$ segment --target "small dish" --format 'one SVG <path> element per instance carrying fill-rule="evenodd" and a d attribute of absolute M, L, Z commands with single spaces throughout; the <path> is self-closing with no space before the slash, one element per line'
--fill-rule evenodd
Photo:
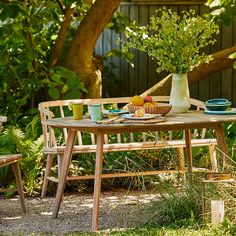
<path fill-rule="evenodd" d="M 128 110 L 116 109 L 112 109 L 114 110 L 103 110 L 103 115 L 108 115 L 108 116 L 125 114 L 129 112 Z"/>
<path fill-rule="evenodd" d="M 142 117 L 136 117 L 132 115 L 134 114 L 124 114 L 120 117 L 127 119 L 138 120 L 144 120 L 151 119 L 161 116 L 161 114 L 146 114 Z"/>
<path fill-rule="evenodd" d="M 212 111 L 226 111 L 229 107 L 231 104 L 231 102 L 226 99 L 218 98 L 217 99 L 213 99 L 207 100 L 205 103 L 205 107 L 206 105 L 207 110 Z"/>

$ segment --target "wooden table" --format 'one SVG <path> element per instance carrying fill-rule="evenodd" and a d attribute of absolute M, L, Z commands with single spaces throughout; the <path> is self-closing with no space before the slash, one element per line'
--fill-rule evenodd
<path fill-rule="evenodd" d="M 186 150 L 186 155 L 187 155 L 189 171 L 192 171 L 192 161 L 191 144 L 190 129 L 199 128 L 211 128 L 215 130 L 218 147 L 223 153 L 228 153 L 227 147 L 222 126 L 223 123 L 228 122 L 236 121 L 236 115 L 214 115 L 204 114 L 203 111 L 189 111 L 186 113 L 178 114 L 174 114 L 166 116 L 167 120 L 165 122 L 153 124 L 135 123 L 130 124 L 126 123 L 112 124 L 99 124 L 93 123 L 88 119 L 78 120 L 74 120 L 70 117 L 64 118 L 56 118 L 45 121 L 48 126 L 62 128 L 68 128 L 68 135 L 64 157 L 62 163 L 61 173 L 59 179 L 52 217 L 57 218 L 59 209 L 63 194 L 68 170 L 72 155 L 72 151 L 77 131 L 85 131 L 93 133 L 96 133 L 97 139 L 97 145 L 95 169 L 94 196 L 92 222 L 92 231 L 96 231 L 98 229 L 99 207 L 101 184 L 102 165 L 103 157 L 103 152 L 104 134 L 115 133 L 122 133 L 142 131 L 159 131 L 180 130 L 184 130 L 185 134 Z"/>

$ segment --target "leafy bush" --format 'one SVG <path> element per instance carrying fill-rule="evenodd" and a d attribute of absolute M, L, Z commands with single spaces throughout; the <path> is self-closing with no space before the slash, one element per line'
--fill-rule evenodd
<path fill-rule="evenodd" d="M 62 67 L 56 68 L 49 67 L 51 55 L 56 37 L 60 28 L 62 13 L 56 2 L 50 1 L 34 1 L 30 4 L 23 1 L 0 1 L 0 34 L 5 36 L 0 38 L 0 76 L 1 80 L 0 87 L 0 114 L 8 116 L 8 122 L 14 125 L 17 123 L 24 127 L 30 122 L 37 113 L 37 103 L 48 98 L 58 98 L 58 90 L 61 97 L 66 94 L 69 98 L 78 98 L 81 92 L 86 91 L 78 76 L 72 72 Z"/>

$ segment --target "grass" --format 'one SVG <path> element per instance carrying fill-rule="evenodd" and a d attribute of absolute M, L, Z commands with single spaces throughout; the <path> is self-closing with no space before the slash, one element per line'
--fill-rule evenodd
<path fill-rule="evenodd" d="M 232 236 L 236 235 L 236 226 L 232 223 L 226 220 L 221 224 L 217 225 L 210 225 L 212 224 L 206 225 L 198 226 L 194 228 L 190 227 L 184 227 L 176 229 L 175 226 L 163 227 L 159 228 L 155 227 L 144 227 L 125 230 L 115 231 L 111 230 L 94 233 L 80 233 L 66 234 L 69 236 L 74 236 L 78 235 L 85 236 L 109 236 L 107 235 L 116 236 L 184 236 L 223 236 L 221 235 L 228 236 Z"/>
<path fill-rule="evenodd" d="M 195 178 L 186 181 L 180 186 L 174 186 L 169 183 L 162 183 L 160 197 L 152 203 L 151 207 L 141 209 L 143 210 L 142 214 L 148 215 L 146 224 L 138 227 L 138 228 L 114 230 L 108 230 L 95 233 L 75 233 L 70 235 L 76 236 L 74 235 L 91 236 L 96 235 L 100 236 L 104 235 L 119 236 L 184 236 L 236 236 L 236 228 L 235 219 L 229 219 L 225 217 L 225 221 L 220 224 L 216 224 L 204 223 L 202 220 L 202 213 L 201 209 L 202 205 L 201 196 L 201 188 L 200 184 L 201 176 L 195 176 Z M 208 190 L 212 193 L 212 187 Z M 236 213 L 234 209 L 232 213 Z"/>

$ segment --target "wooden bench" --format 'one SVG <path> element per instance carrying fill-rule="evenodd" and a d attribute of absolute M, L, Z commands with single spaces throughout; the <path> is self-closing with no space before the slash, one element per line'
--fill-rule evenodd
<path fill-rule="evenodd" d="M 12 167 L 15 177 L 17 189 L 18 191 L 20 202 L 22 209 L 22 210 L 25 214 L 26 210 L 24 200 L 24 195 L 22 186 L 22 182 L 20 168 L 19 164 L 22 157 L 22 155 L 20 154 L 9 154 L 7 155 L 0 155 L 0 167 L 3 167 L 8 165 Z M 4 118 L 0 116 L 0 128 L 2 124 L 2 122 L 6 122 L 6 118 Z M 5 192 L 10 190 L 9 189 L 0 189 L 1 192 Z"/>
<path fill-rule="evenodd" d="M 136 173 L 129 172 L 127 173 L 119 173 L 103 174 L 102 178 L 124 177 L 142 175 L 150 175 L 164 173 L 180 173 L 184 174 L 186 170 L 185 166 L 184 153 L 185 141 L 183 136 L 182 139 L 173 139 L 173 132 L 168 132 L 168 137 L 164 140 L 160 139 L 158 133 L 154 134 L 154 139 L 150 141 L 148 133 L 141 133 L 138 140 L 134 138 L 137 136 L 133 133 L 128 133 L 125 137 L 120 134 L 110 134 L 117 137 L 112 143 L 111 140 L 110 135 L 105 135 L 104 152 L 127 151 L 168 148 L 176 148 L 178 155 L 178 170 L 164 170 L 144 171 Z M 108 109 L 126 108 L 126 104 L 130 102 L 130 97 L 123 97 L 119 98 L 84 99 L 68 100 L 48 101 L 40 103 L 38 107 L 41 115 L 41 122 L 54 117 L 63 117 L 73 115 L 68 110 L 68 104 L 71 102 L 82 102 L 84 105 L 84 110 L 88 110 L 88 105 L 98 103 L 102 104 L 103 108 Z M 65 149 L 64 145 L 67 137 L 67 129 L 57 130 L 48 127 L 44 123 L 42 127 L 45 143 L 44 154 L 47 154 L 47 162 L 42 191 L 42 197 L 45 197 L 48 185 L 48 180 L 57 181 L 57 178 L 50 176 L 50 171 L 52 167 L 54 157 L 58 156 L 58 174 L 60 174 L 60 170 L 61 162 Z M 212 138 L 205 138 L 206 130 L 193 130 L 191 143 L 193 147 L 204 146 L 209 147 L 209 153 L 212 171 L 216 171 L 217 169 L 215 151 L 216 139 Z M 84 142 L 84 134 L 81 132 L 77 132 L 77 140 L 73 150 L 73 154 L 90 153 L 96 153 L 96 146 L 94 134 L 89 134 L 90 138 L 90 144 Z M 204 103 L 195 99 L 191 99 L 192 108 L 197 110 L 204 109 Z M 153 101 L 164 102 L 169 102 L 169 96 L 153 96 Z M 85 176 L 67 177 L 67 180 L 93 179 L 95 175 Z"/>

